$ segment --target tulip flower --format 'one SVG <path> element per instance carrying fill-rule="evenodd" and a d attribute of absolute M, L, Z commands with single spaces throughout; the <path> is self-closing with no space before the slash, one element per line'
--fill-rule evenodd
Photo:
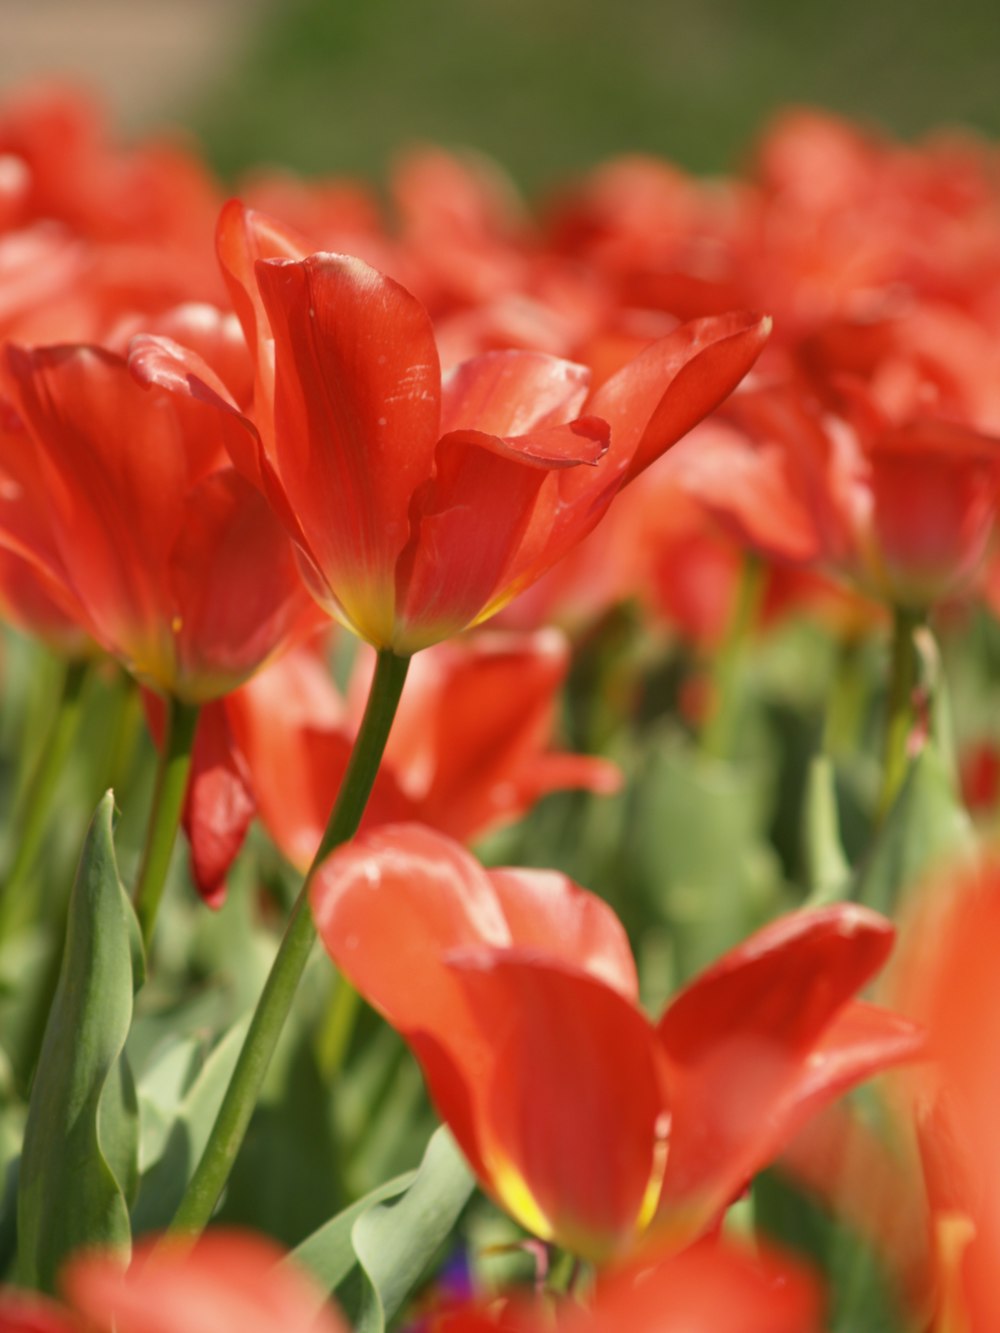
<path fill-rule="evenodd" d="M 7 371 L 23 430 L 3 432 L 0 465 L 15 482 L 0 507 L 0 541 L 37 565 L 46 580 L 76 612 L 84 629 L 140 680 L 169 695 L 195 704 L 223 694 L 243 681 L 296 633 L 306 606 L 290 544 L 258 492 L 230 465 L 219 440 L 221 409 L 159 386 L 145 387 L 135 376 L 139 342 L 127 358 L 95 347 L 7 348 Z"/>
<path fill-rule="evenodd" d="M 554 1311 L 514 1302 L 505 1303 L 501 1311 L 471 1307 L 458 1309 L 429 1322 L 431 1333 L 542 1333 L 548 1329 L 560 1333 L 718 1333 L 815 1333 L 819 1328 L 819 1292 L 808 1274 L 771 1255 L 752 1255 L 732 1246 L 706 1243 L 657 1262 L 649 1258 L 600 1278 L 592 1299 L 586 1306 L 567 1301 Z"/>
<path fill-rule="evenodd" d="M 734 314 L 684 326 L 650 348 L 587 400 L 588 373 L 583 367 L 536 352 L 496 352 L 463 363 L 442 379 L 431 321 L 422 305 L 401 286 L 354 258 L 324 254 L 289 259 L 294 242 L 279 228 L 231 204 L 220 222 L 220 252 L 258 369 L 257 422 L 228 436 L 235 463 L 262 485 L 296 543 L 307 582 L 322 607 L 375 646 L 405 656 L 487 618 L 543 573 L 596 525 L 618 490 L 725 397 L 750 368 L 768 334 L 769 320 Z M 157 373 L 186 381 L 195 395 L 208 392 L 189 360 L 179 365 L 166 356 Z"/>
<path fill-rule="evenodd" d="M 598 1261 L 628 1249 L 651 1227 L 679 1248 L 705 1231 L 811 1113 L 862 1078 L 915 1053 L 920 1039 L 912 1024 L 852 998 L 887 959 L 893 927 L 871 911 L 843 904 L 778 920 L 726 955 L 676 997 L 655 1025 L 638 1008 L 635 968 L 622 927 L 606 904 L 551 871 L 484 870 L 455 843 L 421 826 L 396 826 L 366 834 L 330 856 L 313 883 L 312 902 L 318 930 L 334 962 L 409 1041 L 422 1065 L 432 1097 L 484 1186 L 528 1230 Z"/>
<path fill-rule="evenodd" d="M 556 630 L 527 634 L 484 634 L 430 648 L 414 661 L 364 819 L 365 826 L 416 819 L 466 843 L 519 816 L 549 791 L 579 788 L 608 794 L 621 786 L 618 768 L 604 759 L 549 750 L 557 697 L 569 666 L 568 645 Z M 184 822 L 191 846 L 192 875 L 202 897 L 214 907 L 223 901 L 226 874 L 256 813 L 287 860 L 304 870 L 312 861 L 344 777 L 373 666 L 366 650 L 361 653 L 345 698 L 337 689 L 321 653 L 304 644 L 289 651 L 244 686 L 204 711 L 195 743 Z"/>
<path fill-rule="evenodd" d="M 931 1218 L 931 1239 L 938 1256 L 939 1299 L 942 1305 L 935 1328 L 983 1333 L 998 1327 L 1000 1299 L 996 1278 L 1000 1249 L 1000 1157 L 996 1135 L 996 1093 L 1000 1071 L 1000 995 L 995 964 L 996 943 L 1000 929 L 1000 867 L 994 858 L 947 876 L 936 876 L 912 903 L 901 934 L 900 954 L 889 979 L 893 1002 L 926 1025 L 929 1060 L 906 1079 L 919 1138 Z"/>
<path fill-rule="evenodd" d="M 159 1333 L 217 1333 L 221 1330 L 238 1330 L 242 1333 L 346 1333 L 346 1325 L 308 1275 L 289 1265 L 281 1248 L 263 1237 L 236 1231 L 214 1231 L 194 1245 L 144 1242 L 137 1246 L 127 1270 L 118 1255 L 86 1254 L 72 1258 L 60 1277 L 69 1307 L 27 1293 L 0 1291 L 0 1327 L 7 1333 Z"/>

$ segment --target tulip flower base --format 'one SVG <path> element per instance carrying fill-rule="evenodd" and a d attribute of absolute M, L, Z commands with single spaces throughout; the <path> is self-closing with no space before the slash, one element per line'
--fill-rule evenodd
<path fill-rule="evenodd" d="M 996 515 L 1000 475 L 1000 194 L 994 145 L 946 135 L 907 145 L 817 111 L 789 110 L 764 130 L 742 174 L 708 183 L 639 155 L 604 164 L 531 206 L 480 161 L 432 148 L 410 149 L 377 199 L 363 183 L 260 171 L 237 182 L 230 201 L 194 149 L 144 140 L 125 146 L 87 96 L 52 85 L 0 102 L 0 1330 L 16 1333 L 405 1330 L 534 1333 L 994 1333 L 1000 1317 L 997 1116 L 1000 761 Z"/>

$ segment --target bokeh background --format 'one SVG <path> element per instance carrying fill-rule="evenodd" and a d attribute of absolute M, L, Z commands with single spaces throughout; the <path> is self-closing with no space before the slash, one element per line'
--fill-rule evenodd
<path fill-rule="evenodd" d="M 1000 98 L 996 96 L 1000 9 L 995 0 L 909 0 L 840 0 L 836 5 L 807 0 L 0 0 L 0 93 L 36 74 L 68 73 L 105 93 L 125 130 L 138 131 L 176 122 L 203 137 L 210 157 L 226 174 L 262 160 L 316 173 L 359 173 L 377 181 L 398 148 L 419 139 L 479 148 L 495 156 L 529 192 L 612 154 L 633 149 L 655 152 L 701 172 L 737 167 L 766 118 L 787 102 L 807 102 L 854 115 L 903 136 L 916 136 L 941 125 L 963 125 L 992 136 L 1000 135 Z"/>

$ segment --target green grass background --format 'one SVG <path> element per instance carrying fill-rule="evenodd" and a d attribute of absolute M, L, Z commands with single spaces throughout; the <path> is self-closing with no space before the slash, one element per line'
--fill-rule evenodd
<path fill-rule="evenodd" d="M 905 136 L 918 135 L 941 124 L 964 124 L 991 135 L 1000 134 L 1000 5 L 994 0 L 902 4 L 871 0 L 558 0 L 283 0 L 264 11 L 247 59 L 220 77 L 209 98 L 183 111 L 205 137 L 217 165 L 230 173 L 262 159 L 310 172 L 358 173 L 377 179 L 400 146 L 418 139 L 481 148 L 502 161 L 522 185 L 532 190 L 620 151 L 641 150 L 661 154 L 700 172 L 735 168 L 769 114 L 788 102 L 808 102 L 851 114 Z"/>

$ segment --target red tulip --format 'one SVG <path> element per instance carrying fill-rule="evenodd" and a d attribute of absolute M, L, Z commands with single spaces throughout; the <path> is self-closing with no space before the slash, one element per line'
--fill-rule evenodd
<path fill-rule="evenodd" d="M 233 435 L 234 460 L 263 485 L 298 546 L 309 585 L 321 606 L 376 646 L 406 655 L 488 617 L 533 581 L 594 527 L 619 489 L 719 402 L 747 372 L 768 333 L 769 322 L 753 316 L 728 316 L 683 327 L 631 363 L 586 402 L 588 375 L 583 367 L 535 352 L 496 352 L 462 364 L 442 380 L 431 322 L 422 305 L 401 286 L 353 258 L 321 254 L 298 259 L 253 257 L 287 252 L 291 243 L 281 230 L 232 204 L 223 212 L 219 250 L 259 365 L 257 447 Z M 273 400 L 266 347 L 273 342 Z"/>
<path fill-rule="evenodd" d="M 1000 1292 L 996 1279 L 1000 1250 L 1000 1159 L 996 1131 L 997 1089 L 1000 1078 L 1000 995 L 996 967 L 996 948 L 1000 930 L 1000 865 L 993 859 L 930 883 L 912 908 L 901 938 L 900 956 L 891 978 L 894 1003 L 927 1025 L 929 1061 L 908 1079 L 920 1142 L 932 1222 L 932 1240 L 939 1259 L 940 1298 L 947 1311 L 933 1327 L 991 1333 L 1000 1319 Z"/>
<path fill-rule="evenodd" d="M 865 385 L 842 382 L 841 411 L 836 415 L 798 385 L 774 386 L 741 394 L 726 406 L 727 426 L 689 444 L 676 458 L 677 479 L 747 546 L 777 559 L 817 565 L 849 577 L 863 591 L 893 605 L 923 611 L 944 597 L 967 590 L 982 563 L 993 528 L 1000 478 L 1000 440 L 959 422 L 919 412 L 892 420 Z"/>
<path fill-rule="evenodd" d="M 919 1041 L 913 1025 L 851 998 L 885 961 L 894 935 L 888 921 L 849 904 L 791 916 L 759 932 L 696 979 L 653 1026 L 638 1007 L 634 966 L 621 926 L 607 905 L 551 871 L 484 870 L 455 844 L 419 825 L 372 832 L 330 856 L 315 882 L 311 900 L 319 931 L 334 961 L 412 1045 L 423 1067 L 434 1100 L 485 1187 L 528 1229 L 596 1260 L 629 1248 L 652 1225 L 678 1247 L 704 1232 L 813 1111 L 862 1078 L 913 1053 Z"/>
<path fill-rule="evenodd" d="M 658 1262 L 648 1259 L 599 1279 L 591 1301 L 585 1306 L 566 1301 L 554 1311 L 516 1302 L 507 1303 L 501 1311 L 471 1307 L 454 1311 L 429 1322 L 431 1333 L 624 1333 L 768 1333 L 815 1333 L 819 1328 L 819 1291 L 808 1274 L 773 1256 L 747 1253 L 733 1246 L 703 1244 Z"/>
<path fill-rule="evenodd" d="M 415 659 L 365 817 L 366 826 L 416 819 L 465 842 L 521 815 L 549 791 L 578 788 L 611 793 L 621 784 L 617 767 L 602 759 L 550 750 L 556 700 L 568 668 L 568 648 L 559 633 L 551 630 L 529 635 L 484 634 L 433 647 Z M 305 645 L 291 651 L 202 716 L 196 738 L 185 823 L 191 844 L 193 876 L 203 897 L 213 905 L 221 901 L 226 873 L 256 812 L 288 860 L 305 869 L 314 856 L 347 767 L 372 669 L 366 650 L 361 654 L 346 699 L 339 693 L 321 656 Z"/>
<path fill-rule="evenodd" d="M 218 1333 L 222 1330 L 243 1333 L 345 1333 L 347 1327 L 305 1273 L 289 1266 L 281 1249 L 268 1240 L 248 1233 L 210 1231 L 195 1243 L 140 1244 L 126 1272 L 115 1258 L 93 1255 L 72 1259 L 61 1280 L 70 1302 L 86 1319 L 88 1328 L 126 1333 Z"/>
<path fill-rule="evenodd" d="M 235 688 L 295 633 L 307 606 L 290 544 L 259 493 L 229 463 L 219 433 L 236 408 L 198 400 L 169 386 L 140 383 L 145 346 L 135 339 L 128 359 L 95 347 L 7 348 L 7 366 L 24 432 L 3 434 L 0 464 L 18 483 L 16 513 L 12 501 L 0 506 L 1 541 L 35 563 L 91 636 L 141 680 L 189 702 L 201 702 Z"/>

